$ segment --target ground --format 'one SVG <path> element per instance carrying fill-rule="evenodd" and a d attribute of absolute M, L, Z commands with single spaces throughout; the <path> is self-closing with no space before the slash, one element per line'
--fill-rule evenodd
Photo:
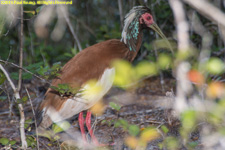
<path fill-rule="evenodd" d="M 171 77 L 167 77 L 163 80 L 164 84 L 161 84 L 162 82 L 159 77 L 150 77 L 134 85 L 125 91 L 118 88 L 112 88 L 110 92 L 104 97 L 103 101 L 106 105 L 106 108 L 102 116 L 93 116 L 92 121 L 94 125 L 94 131 L 100 143 L 114 143 L 114 145 L 108 147 L 111 149 L 128 149 L 124 142 L 124 138 L 128 136 L 128 132 L 121 127 L 114 127 L 114 122 L 121 119 L 125 120 L 130 124 L 136 125 L 140 128 L 143 129 L 147 127 L 157 127 L 157 130 L 164 124 L 169 130 L 168 135 L 172 135 L 179 138 L 179 128 L 180 124 L 179 119 L 175 117 L 171 108 L 174 101 L 173 93 L 174 95 L 176 81 Z M 9 117 L 9 101 L 0 101 L 0 138 L 4 137 L 18 142 L 12 146 L 14 150 L 20 146 L 19 122 L 18 111 L 15 105 L 13 108 L 14 112 L 13 116 Z M 80 137 L 79 128 L 77 118 L 76 116 L 69 120 L 72 126 L 65 132 L 57 134 L 61 139 L 53 141 L 43 137 L 39 137 L 39 145 L 40 149 L 60 149 L 59 147 L 66 144 L 62 141 L 73 141 L 71 140 L 79 141 L 78 137 Z M 47 85 L 35 79 L 30 81 L 25 82 L 24 85 L 29 91 L 34 105 L 40 100 L 46 86 Z M 159 149 L 158 144 L 163 141 L 164 135 L 159 129 L 158 131 L 161 133 L 161 137 L 149 143 L 147 149 L 151 150 L 155 149 Z M 30 119 L 33 115 L 29 100 L 24 104 L 26 119 Z M 113 102 L 121 106 L 121 110 L 117 111 L 108 106 L 109 102 Z M 189 137 L 194 141 L 199 141 L 200 139 L 197 132 Z M 26 95 L 25 89 L 20 95 Z M 196 148 L 201 150 L 201 144 Z M 1 149 L 5 149 L 0 145 Z"/>

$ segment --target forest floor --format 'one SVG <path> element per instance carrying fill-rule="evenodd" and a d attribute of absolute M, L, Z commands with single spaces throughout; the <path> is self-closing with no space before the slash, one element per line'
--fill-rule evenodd
<path fill-rule="evenodd" d="M 169 129 L 167 136 L 173 135 L 179 139 L 179 133 L 180 121 L 175 117 L 171 108 L 172 108 L 174 100 L 173 93 L 176 83 L 175 79 L 169 77 L 164 79 L 164 84 L 162 85 L 159 77 L 151 77 L 132 87 L 125 91 L 117 88 L 112 88 L 108 94 L 104 97 L 103 101 L 106 105 L 106 108 L 102 116 L 92 116 L 92 123 L 94 123 L 94 133 L 101 144 L 114 143 L 114 145 L 107 148 L 112 149 L 120 150 L 129 148 L 124 143 L 124 138 L 128 136 L 128 132 L 121 127 L 115 127 L 114 122 L 120 119 L 126 120 L 129 124 L 137 125 L 141 129 L 148 127 L 155 127 L 158 129 L 163 125 Z M 12 149 L 17 149 L 20 145 L 19 122 L 18 111 L 15 105 L 13 108 L 15 116 L 9 117 L 9 101 L 0 101 L 0 138 L 4 137 L 17 142 L 12 147 Z M 79 130 L 77 115 L 70 119 L 71 126 L 67 131 L 58 134 L 59 138 L 56 140 L 50 140 L 44 137 L 39 137 L 39 145 L 40 149 L 59 149 L 63 147 L 64 141 L 73 141 L 72 143 L 78 142 L 81 138 Z M 44 83 L 40 83 L 35 80 L 32 80 L 24 83 L 24 87 L 28 89 L 34 104 L 38 102 L 42 98 L 35 98 L 38 96 L 43 95 L 46 86 Z M 163 141 L 165 133 L 160 130 L 158 130 L 161 134 L 160 138 L 150 142 L 146 148 L 150 150 L 155 150 L 159 149 L 158 144 Z M 28 100 L 24 106 L 25 110 L 26 119 L 31 119 L 33 116 L 30 104 Z M 198 132 L 196 131 L 189 138 L 200 144 L 200 138 Z M 117 111 L 108 106 L 109 102 L 113 102 L 121 106 L 121 110 Z M 26 95 L 25 89 L 20 95 Z M 0 145 L 0 149 L 6 149 L 1 144 Z M 196 148 L 201 150 L 201 144 Z"/>

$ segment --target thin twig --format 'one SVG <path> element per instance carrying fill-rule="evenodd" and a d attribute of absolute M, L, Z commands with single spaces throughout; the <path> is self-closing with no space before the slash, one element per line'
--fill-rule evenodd
<path fill-rule="evenodd" d="M 77 44 L 79 51 L 83 50 L 82 49 L 80 42 L 76 34 L 75 33 L 69 18 L 65 11 L 65 9 L 63 7 L 59 6 L 67 23 L 70 30 Z"/>
<path fill-rule="evenodd" d="M 121 29 L 123 29 L 123 17 L 124 19 L 123 14 L 122 5 L 122 1 L 120 0 L 118 0 L 118 4 L 120 16 L 120 19 Z"/>
<path fill-rule="evenodd" d="M 24 125 L 25 119 L 24 110 L 22 104 L 18 104 L 20 113 L 20 134 L 21 136 L 22 148 L 25 149 L 27 148 L 26 135 L 25 137 Z M 14 96 L 16 99 L 16 100 L 20 99 L 20 97 L 19 93 L 11 79 L 6 71 L 2 65 L 0 63 L 0 68 L 5 75 L 12 88 L 14 92 Z"/>
<path fill-rule="evenodd" d="M 25 88 L 26 92 L 28 96 L 28 100 L 29 99 L 32 110 L 32 112 L 34 116 L 34 121 L 36 133 L 37 145 L 37 149 L 39 150 L 39 142 L 38 131 L 37 127 L 38 129 L 37 125 L 37 121 L 36 121 L 34 108 L 32 103 L 30 95 L 26 87 Z"/>
<path fill-rule="evenodd" d="M 10 50 L 8 56 L 6 60 L 8 61 L 10 57 L 12 49 L 12 47 L 10 47 Z"/>
<path fill-rule="evenodd" d="M 81 27 L 83 27 L 88 31 L 95 37 L 96 37 L 95 33 L 94 32 L 92 28 L 91 30 L 91 26 L 90 28 L 86 23 L 75 16 L 71 14 L 70 13 L 70 17 L 77 20 L 77 22 L 81 24 Z"/>
<path fill-rule="evenodd" d="M 20 69 L 22 69 L 22 70 L 31 74 L 37 78 L 44 81 L 49 84 L 52 84 L 50 82 L 43 78 L 33 73 L 28 70 L 17 65 L 11 62 L 5 61 L 0 59 L 0 62 L 2 62 L 6 64 L 9 64 Z"/>

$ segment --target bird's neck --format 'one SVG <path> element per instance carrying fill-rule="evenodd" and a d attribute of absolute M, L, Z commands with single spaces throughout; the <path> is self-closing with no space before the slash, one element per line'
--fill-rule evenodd
<path fill-rule="evenodd" d="M 142 30 L 140 26 L 139 20 L 137 19 L 133 19 L 133 21 L 129 22 L 129 20 L 124 22 L 126 23 L 125 24 L 123 29 L 121 41 L 125 43 L 131 52 L 132 51 L 136 51 L 137 49 L 137 47 L 140 41 L 139 42 L 140 36 L 141 35 L 142 37 Z"/>
<path fill-rule="evenodd" d="M 128 16 L 127 19 L 125 21 L 124 27 L 123 29 L 121 41 L 128 47 L 129 51 L 127 52 L 129 55 L 129 59 L 127 60 L 131 61 L 135 58 L 141 46 L 142 42 L 142 35 L 143 35 L 141 26 L 138 19 L 137 19 L 138 17 L 133 19 L 130 23 L 129 18 Z"/>
<path fill-rule="evenodd" d="M 137 54 L 139 51 L 142 44 L 142 38 L 143 34 L 142 30 L 140 30 L 138 35 L 137 38 L 137 39 L 135 43 L 135 50 L 131 51 L 130 52 L 130 48 L 128 52 L 127 50 L 127 54 L 126 59 L 131 62 L 134 60 L 137 55 Z M 126 44 L 128 47 L 129 49 L 129 45 Z"/>

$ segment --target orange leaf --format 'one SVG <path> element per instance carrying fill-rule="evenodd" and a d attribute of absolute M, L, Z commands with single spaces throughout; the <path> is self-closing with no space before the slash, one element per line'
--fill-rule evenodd
<path fill-rule="evenodd" d="M 205 80 L 204 77 L 199 71 L 195 70 L 190 70 L 188 73 L 188 78 L 191 82 L 201 85 L 203 84 Z"/>
<path fill-rule="evenodd" d="M 225 95 L 224 92 L 225 94 L 225 87 L 223 83 L 219 82 L 213 82 L 209 84 L 207 89 L 206 92 L 207 96 L 211 98 L 219 98 Z"/>
<path fill-rule="evenodd" d="M 133 149 L 135 149 L 137 147 L 138 143 L 138 139 L 132 136 L 128 136 L 127 138 L 126 136 L 125 142 L 127 146 Z"/>

